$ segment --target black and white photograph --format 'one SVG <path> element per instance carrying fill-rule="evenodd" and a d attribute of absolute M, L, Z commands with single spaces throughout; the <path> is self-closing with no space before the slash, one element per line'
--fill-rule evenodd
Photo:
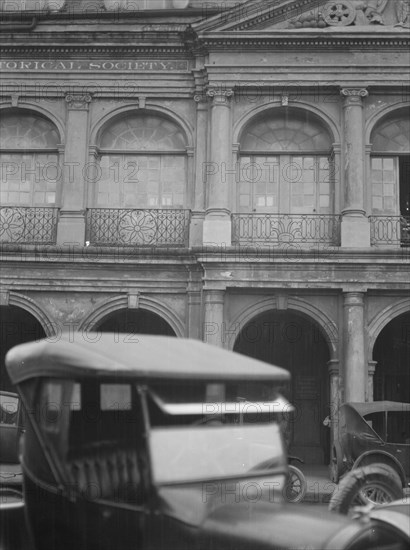
<path fill-rule="evenodd" d="M 410 0 L 0 0 L 0 550 L 407 550 L 410 546 Z"/>

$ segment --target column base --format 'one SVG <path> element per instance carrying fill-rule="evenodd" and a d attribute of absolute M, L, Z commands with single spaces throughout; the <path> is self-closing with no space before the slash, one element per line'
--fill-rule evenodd
<path fill-rule="evenodd" d="M 209 246 L 223 246 L 227 247 L 231 246 L 231 219 L 230 215 L 223 212 L 207 212 L 203 226 L 203 244 Z"/>
<path fill-rule="evenodd" d="M 84 211 L 61 211 L 57 229 L 57 244 L 63 245 L 66 244 L 74 244 L 81 247 L 85 245 L 85 222 Z"/>
<path fill-rule="evenodd" d="M 341 247 L 350 248 L 363 248 L 370 247 L 370 224 L 368 219 L 364 217 L 349 217 L 347 216 L 342 219 L 341 226 Z"/>

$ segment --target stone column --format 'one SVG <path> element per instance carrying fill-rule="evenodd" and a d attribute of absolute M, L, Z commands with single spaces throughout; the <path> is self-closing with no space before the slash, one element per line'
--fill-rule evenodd
<path fill-rule="evenodd" d="M 231 224 L 229 196 L 231 177 L 235 171 L 231 165 L 231 98 L 233 94 L 233 90 L 216 90 L 212 89 L 207 92 L 208 96 L 212 98 L 211 121 L 210 159 L 206 164 L 205 172 L 207 188 L 207 206 L 204 224 L 204 244 L 231 246 Z"/>
<path fill-rule="evenodd" d="M 367 401 L 369 402 L 373 402 L 374 400 L 374 377 L 377 364 L 377 362 L 375 361 L 368 361 L 368 366 L 367 387 Z"/>
<path fill-rule="evenodd" d="M 223 347 L 223 341 L 224 305 L 224 299 L 225 291 L 221 290 L 206 290 L 204 293 L 204 314 L 203 337 L 203 341 L 219 347 Z"/>
<path fill-rule="evenodd" d="M 84 213 L 87 182 L 94 172 L 93 167 L 89 165 L 87 153 L 88 145 L 88 115 L 89 105 L 92 99 L 90 94 L 68 94 L 65 99 L 67 104 L 67 110 L 66 125 L 67 131 L 65 148 L 64 169 L 64 175 L 61 212 L 58 226 L 57 239 L 58 244 L 69 243 L 84 247 L 85 239 L 85 222 Z"/>
<path fill-rule="evenodd" d="M 365 401 L 365 380 L 367 367 L 365 359 L 364 315 L 364 292 L 346 292 L 344 295 L 344 324 L 343 339 L 344 343 L 345 385 L 345 402 L 361 402 Z"/>
<path fill-rule="evenodd" d="M 197 106 L 196 117 L 196 145 L 195 168 L 194 191 L 194 196 L 190 232 L 190 246 L 200 246 L 203 242 L 203 228 L 205 213 L 205 175 L 207 168 L 206 162 L 207 158 L 208 102 L 206 96 L 197 93 L 194 97 Z"/>
<path fill-rule="evenodd" d="M 340 397 L 340 388 L 339 365 L 339 361 L 336 359 L 328 361 L 328 365 L 329 381 L 330 389 L 329 393 L 330 409 L 330 421 L 331 419 L 330 428 L 331 432 L 330 439 L 331 447 L 333 444 L 334 438 L 337 431 L 338 424 L 339 418 L 339 409 L 341 400 Z"/>
<path fill-rule="evenodd" d="M 204 292 L 204 328 L 203 333 L 205 342 L 223 348 L 224 311 L 224 300 L 225 292 L 222 290 L 208 290 Z M 208 384 L 206 402 L 215 402 L 224 401 L 225 397 L 225 389 L 223 384 Z"/>
<path fill-rule="evenodd" d="M 370 225 L 366 216 L 365 199 L 365 153 L 364 132 L 363 99 L 368 96 L 368 91 L 363 88 L 343 88 L 340 93 L 344 98 L 343 106 L 344 116 L 343 157 L 344 197 L 342 213 L 343 217 L 341 231 L 341 246 L 346 247 L 370 247 Z"/>

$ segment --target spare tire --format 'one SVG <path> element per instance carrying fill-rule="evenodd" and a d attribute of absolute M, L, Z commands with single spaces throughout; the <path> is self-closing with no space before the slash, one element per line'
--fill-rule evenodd
<path fill-rule="evenodd" d="M 332 497 L 329 504 L 329 510 L 341 513 L 347 515 L 352 508 L 356 506 L 364 506 L 370 504 L 379 504 L 393 501 L 402 497 L 403 493 L 401 480 L 397 472 L 391 467 L 381 463 L 370 465 L 354 469 L 347 473 L 333 493 Z"/>

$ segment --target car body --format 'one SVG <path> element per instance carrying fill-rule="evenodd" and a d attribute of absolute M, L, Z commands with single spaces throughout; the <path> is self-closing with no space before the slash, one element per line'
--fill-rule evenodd
<path fill-rule="evenodd" d="M 345 403 L 340 407 L 338 431 L 336 435 L 331 464 L 333 481 L 338 481 L 339 476 L 348 471 L 361 467 L 377 464 L 386 464 L 395 470 L 399 476 L 403 487 L 406 487 L 410 474 L 410 404 L 387 401 L 378 401 L 365 403 Z"/>
<path fill-rule="evenodd" d="M 404 498 L 379 506 L 373 507 L 368 514 L 369 519 L 386 525 L 392 526 L 397 529 L 400 530 L 410 546 L 410 497 L 404 497 Z"/>
<path fill-rule="evenodd" d="M 16 384 L 27 412 L 27 423 L 22 460 L 26 514 L 36 549 L 120 550 L 251 550 L 297 548 L 352 550 L 372 549 L 385 542 L 403 550 L 405 540 L 392 526 L 375 527 L 331 514 L 318 516 L 315 510 L 284 503 L 283 490 L 287 473 L 287 459 L 277 416 L 292 408 L 275 390 L 290 377 L 286 370 L 196 341 L 155 336 L 132 337 L 112 333 L 89 335 L 66 334 L 56 342 L 43 341 L 17 346 L 8 353 L 6 363 L 12 382 Z"/>

